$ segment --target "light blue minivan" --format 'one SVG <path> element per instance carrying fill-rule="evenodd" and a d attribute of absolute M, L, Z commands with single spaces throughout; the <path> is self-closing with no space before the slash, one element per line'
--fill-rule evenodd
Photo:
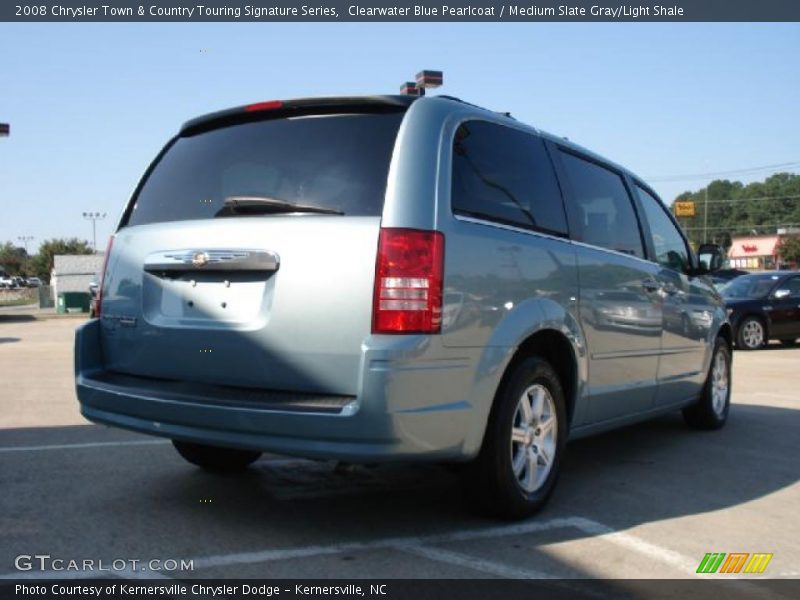
<path fill-rule="evenodd" d="M 512 518 L 528 515 L 543 505 L 554 488 L 567 440 L 681 409 L 689 426 L 715 430 L 727 421 L 731 387 L 731 332 L 723 302 L 705 275 L 721 263 L 718 248 L 702 247 L 699 261 L 669 211 L 645 183 L 629 171 L 566 140 L 543 133 L 511 118 L 450 97 L 375 96 L 263 102 L 207 115 L 187 122 L 148 168 L 121 217 L 109 246 L 94 318 L 76 332 L 76 382 L 82 413 L 92 421 L 171 438 L 184 459 L 210 470 L 241 470 L 265 452 L 362 463 L 417 460 L 462 463 L 475 498 L 487 509 Z"/>

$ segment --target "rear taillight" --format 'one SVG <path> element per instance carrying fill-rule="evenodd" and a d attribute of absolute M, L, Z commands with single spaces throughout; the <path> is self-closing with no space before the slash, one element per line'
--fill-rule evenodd
<path fill-rule="evenodd" d="M 374 292 L 372 333 L 437 333 L 441 330 L 444 247 L 444 236 L 439 232 L 405 229 L 383 228 L 380 232 L 376 265 L 376 275 Z"/>
<path fill-rule="evenodd" d="M 98 319 L 101 315 L 103 292 L 109 258 L 113 244 L 114 236 L 112 235 L 109 239 L 104 257 L 103 268 L 95 302 L 95 315 Z"/>

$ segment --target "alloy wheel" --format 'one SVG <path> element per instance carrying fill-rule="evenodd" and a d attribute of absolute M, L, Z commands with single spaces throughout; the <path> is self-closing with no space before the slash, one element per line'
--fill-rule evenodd
<path fill-rule="evenodd" d="M 724 352 L 718 351 L 715 356 L 714 362 L 711 375 L 711 393 L 712 407 L 715 413 L 721 417 L 724 413 L 729 391 L 729 383 L 728 364 Z"/>
<path fill-rule="evenodd" d="M 557 447 L 557 437 L 558 433 L 556 408 L 552 395 L 544 385 L 535 384 L 526 388 L 519 399 L 512 424 L 511 447 L 512 468 L 518 485 L 525 493 L 532 493 L 538 490 L 547 479 L 553 464 Z"/>
<path fill-rule="evenodd" d="M 748 348 L 759 348 L 764 343 L 764 330 L 762 325 L 758 320 L 753 319 L 746 322 L 743 328 L 742 339 Z"/>

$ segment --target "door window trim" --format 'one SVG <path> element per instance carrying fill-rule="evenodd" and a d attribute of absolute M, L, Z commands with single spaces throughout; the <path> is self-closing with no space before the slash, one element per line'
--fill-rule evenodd
<path fill-rule="evenodd" d="M 544 140 L 549 150 L 564 197 L 570 236 L 570 240 L 578 245 L 592 248 L 651 263 L 652 261 L 649 257 L 650 249 L 645 236 L 640 206 L 631 187 L 628 175 L 625 171 L 596 157 L 560 143 L 549 140 Z M 560 157 L 556 151 L 567 153 L 577 158 L 594 164 L 611 172 L 620 177 L 629 200 L 636 221 L 643 256 L 639 256 L 597 245 L 585 241 L 584 228 L 582 222 L 577 213 L 575 194 L 570 181 Z"/>
<path fill-rule="evenodd" d="M 630 180 L 630 184 L 635 193 L 635 201 L 639 210 L 642 215 L 642 226 L 646 233 L 646 241 L 648 260 L 663 268 L 688 276 L 692 274 L 687 272 L 680 272 L 658 262 L 652 231 L 643 206 L 643 202 L 636 191 L 636 186 L 640 187 L 654 198 L 660 206 L 661 210 L 665 213 L 676 229 L 683 242 L 688 258 L 689 268 L 692 270 L 696 269 L 696 258 L 686 235 L 682 228 L 672 213 L 668 209 L 658 194 L 648 185 L 635 176 L 627 174 L 627 176 Z"/>
<path fill-rule="evenodd" d="M 507 123 L 485 118 L 477 115 L 467 115 L 453 123 L 448 145 L 449 168 L 447 174 L 448 203 L 450 216 L 457 220 L 489 225 L 505 229 L 529 233 L 535 233 L 563 241 L 571 241 L 571 222 L 567 205 L 566 194 L 560 178 L 557 165 L 549 146 L 549 140 L 537 132 L 518 122 Z M 456 134 L 461 126 L 470 122 L 481 122 L 517 131 L 535 138 L 542 142 L 552 170 L 559 192 L 559 198 L 566 231 L 562 232 L 531 224 L 519 223 L 510 223 L 489 215 L 481 216 L 454 209 L 452 190 L 454 146 Z"/>

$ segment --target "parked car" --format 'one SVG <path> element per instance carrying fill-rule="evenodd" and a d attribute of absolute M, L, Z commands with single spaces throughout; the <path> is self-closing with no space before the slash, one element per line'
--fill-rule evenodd
<path fill-rule="evenodd" d="M 0 275 L 0 288 L 10 288 L 14 286 L 14 280 L 12 276 L 6 275 Z"/>
<path fill-rule="evenodd" d="M 35 277 L 28 277 L 25 282 L 27 287 L 39 287 L 43 284 L 40 278 L 33 276 Z"/>
<path fill-rule="evenodd" d="M 710 276 L 711 280 L 717 289 L 720 290 L 726 285 L 738 277 L 749 274 L 749 272 L 743 270 L 731 268 L 725 268 L 714 271 Z"/>
<path fill-rule="evenodd" d="M 680 409 L 691 428 L 722 428 L 729 412 L 732 332 L 723 303 L 705 274 L 722 263 L 718 247 L 700 248 L 708 260 L 702 267 L 672 215 L 652 189 L 633 173 L 560 137 L 548 135 L 505 116 L 450 97 L 383 96 L 266 102 L 214 113 L 187 122 L 148 169 L 124 212 L 108 248 L 95 318 L 77 330 L 76 381 L 82 414 L 93 421 L 171 438 L 178 452 L 190 462 L 210 470 L 241 470 L 265 452 L 365 463 L 407 460 L 461 462 L 475 499 L 492 512 L 515 517 L 526 516 L 545 504 L 556 483 L 567 441 Z M 667 316 L 684 310 L 704 315 L 688 324 L 667 325 Z"/>
<path fill-rule="evenodd" d="M 751 274 L 739 277 L 723 289 L 722 293 L 733 329 L 737 347 L 744 350 L 753 350 L 761 348 L 771 339 L 776 339 L 787 345 L 793 345 L 800 336 L 800 271 L 776 271 Z"/>

